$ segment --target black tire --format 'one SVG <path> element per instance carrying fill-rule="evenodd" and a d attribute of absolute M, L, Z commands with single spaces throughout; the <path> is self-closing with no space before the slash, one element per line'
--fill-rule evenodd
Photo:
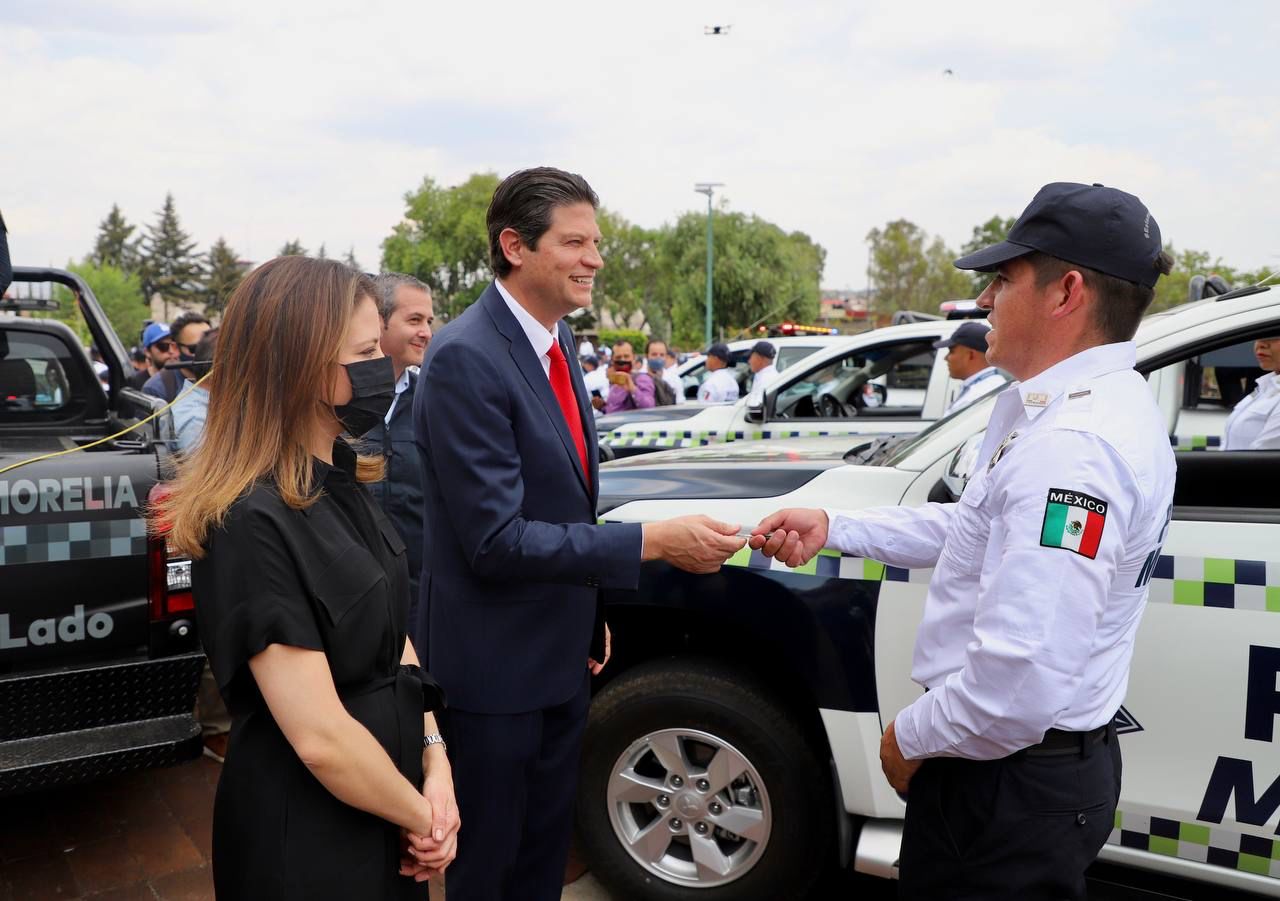
<path fill-rule="evenodd" d="M 714 662 L 682 659 L 649 662 L 620 675 L 597 695 L 592 704 L 584 742 L 581 784 L 577 805 L 578 838 L 592 872 L 619 898 L 659 901 L 773 901 L 805 898 L 829 860 L 835 824 L 828 763 L 816 751 L 799 722 L 766 690 L 747 675 Z M 733 882 L 711 887 L 684 886 L 644 867 L 632 857 L 611 823 L 607 790 L 614 766 L 634 741 L 663 729 L 694 729 L 711 734 L 735 747 L 759 773 L 769 798 L 771 833 L 757 862 Z"/>

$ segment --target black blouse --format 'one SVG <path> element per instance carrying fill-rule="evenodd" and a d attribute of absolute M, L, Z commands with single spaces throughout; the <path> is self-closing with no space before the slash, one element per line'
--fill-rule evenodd
<path fill-rule="evenodd" d="M 286 505 L 270 482 L 259 482 L 231 506 L 221 527 L 211 533 L 204 558 L 193 564 L 193 582 L 200 633 L 216 680 L 231 715 L 239 717 L 266 706 L 248 667 L 249 660 L 273 642 L 325 652 L 339 694 L 345 698 L 383 687 L 399 674 L 407 630 L 408 582 L 404 542 L 355 477 L 355 453 L 341 440 L 334 444 L 332 467 L 315 458 L 313 481 L 320 495 L 310 507 L 297 511 Z M 418 670 L 428 689 L 427 710 L 438 706 L 434 683 Z"/>

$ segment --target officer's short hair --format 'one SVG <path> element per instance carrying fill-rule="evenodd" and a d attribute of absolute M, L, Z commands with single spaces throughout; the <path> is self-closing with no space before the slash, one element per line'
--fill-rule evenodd
<path fill-rule="evenodd" d="M 425 292 L 431 297 L 431 288 L 417 277 L 402 273 L 386 272 L 376 277 L 374 281 L 377 292 L 379 312 L 384 324 L 388 323 L 396 308 L 396 293 L 398 288 L 403 287 L 414 288 Z"/>
<path fill-rule="evenodd" d="M 1060 259 L 1039 251 L 1035 251 L 1021 257 L 1033 267 L 1036 287 L 1041 289 L 1073 270 L 1080 272 L 1086 286 L 1095 294 L 1094 323 L 1106 343 L 1129 341 L 1134 337 L 1141 319 L 1154 299 L 1154 289 Z M 1172 257 L 1162 250 L 1156 267 L 1166 275 L 1172 268 Z"/>
<path fill-rule="evenodd" d="M 510 228 L 517 232 L 524 244 L 532 250 L 536 250 L 538 240 L 549 229 L 553 210 L 558 207 L 588 202 L 594 209 L 599 207 L 598 196 L 582 176 L 551 167 L 536 167 L 515 172 L 500 183 L 493 196 L 486 215 L 491 267 L 497 277 L 505 277 L 513 269 L 502 250 L 499 237 L 505 229 Z"/>

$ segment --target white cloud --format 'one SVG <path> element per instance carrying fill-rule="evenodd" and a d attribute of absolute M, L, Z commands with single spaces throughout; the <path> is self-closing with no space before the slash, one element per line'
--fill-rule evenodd
<path fill-rule="evenodd" d="M 585 173 L 610 208 L 651 226 L 702 206 L 694 181 L 720 180 L 732 205 L 810 234 L 828 249 L 827 284 L 861 286 L 867 230 L 904 215 L 958 247 L 973 225 L 996 213 L 1015 215 L 1045 180 L 1104 181 L 1147 199 L 1166 236 L 1249 267 L 1270 263 L 1280 247 L 1274 228 L 1278 91 L 1258 51 L 1276 43 L 1277 28 L 1262 1 L 1208 13 L 1195 3 L 1048 2 L 812 4 L 673 2 L 586 8 L 509 3 L 467 4 L 212 2 L 175 7 L 152 0 L 110 3 L 56 3 L 1 13 L 8 129 L 0 147 L 1 197 L 16 260 L 58 264 L 88 251 L 98 222 L 117 201 L 133 223 L 149 222 L 171 189 L 186 226 L 205 247 L 222 234 L 242 253 L 265 259 L 291 237 L 338 254 L 351 245 L 367 267 L 377 265 L 380 242 L 403 210 L 401 197 L 428 175 L 448 185 L 478 172 L 549 162 Z M 704 37 L 706 24 L 731 24 L 728 37 Z"/>

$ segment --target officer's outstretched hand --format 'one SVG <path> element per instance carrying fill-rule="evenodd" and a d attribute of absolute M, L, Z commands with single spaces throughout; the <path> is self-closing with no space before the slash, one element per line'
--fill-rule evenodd
<path fill-rule="evenodd" d="M 780 560 L 790 567 L 797 567 L 807 562 L 821 550 L 827 542 L 829 525 L 828 516 L 824 510 L 805 508 L 789 508 L 777 512 L 765 518 L 753 531 L 749 539 L 750 546 L 766 555 Z"/>
<path fill-rule="evenodd" d="M 710 573 L 718 571 L 725 561 L 744 546 L 745 542 L 738 534 L 739 527 L 719 521 L 704 515 L 691 515 L 657 522 L 645 523 L 643 527 L 643 560 L 664 560 L 681 569 L 695 573 Z"/>

